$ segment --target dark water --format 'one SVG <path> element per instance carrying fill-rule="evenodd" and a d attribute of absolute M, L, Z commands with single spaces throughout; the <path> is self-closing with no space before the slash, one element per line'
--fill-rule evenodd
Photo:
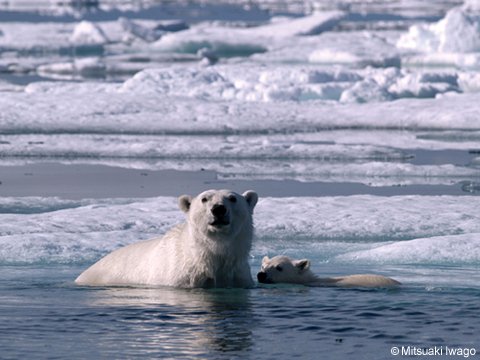
<path fill-rule="evenodd" d="M 405 286 L 399 290 L 362 290 L 284 286 L 268 286 L 247 290 L 185 290 L 166 288 L 91 288 L 74 286 L 72 280 L 81 269 L 70 266 L 31 266 L 27 267 L 3 267 L 0 277 L 0 344 L 3 359 L 35 358 L 39 359 L 86 358 L 109 359 L 145 358 L 264 359 L 297 357 L 305 359 L 331 358 L 388 359 L 393 346 L 445 347 L 477 349 L 480 324 L 475 318 L 480 310 L 480 291 L 476 289 L 452 288 L 427 288 L 423 286 Z"/>
<path fill-rule="evenodd" d="M 480 185 L 475 177 L 457 181 L 451 185 L 418 184 L 391 186 L 369 186 L 365 184 L 354 182 L 306 182 L 291 180 L 258 180 L 222 179 L 216 171 L 139 170 L 97 165 L 66 165 L 51 163 L 40 163 L 32 165 L 0 167 L 0 196 L 32 196 L 61 197 L 69 199 L 96 198 L 175 196 L 184 193 L 197 194 L 208 188 L 227 188 L 242 191 L 254 189 L 264 196 L 282 197 L 299 196 L 346 196 L 360 194 L 366 194 L 382 196 L 413 195 L 480 195 Z M 422 161 L 426 161 L 427 155 L 422 155 Z"/>

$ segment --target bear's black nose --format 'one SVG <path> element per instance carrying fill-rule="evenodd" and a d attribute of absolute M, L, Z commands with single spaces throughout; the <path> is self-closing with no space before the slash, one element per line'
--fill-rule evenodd
<path fill-rule="evenodd" d="M 214 204 L 211 210 L 211 211 L 214 216 L 218 218 L 224 217 L 226 215 L 227 211 L 226 207 L 224 205 L 218 204 Z"/>
<path fill-rule="evenodd" d="M 261 272 L 257 273 L 257 278 L 260 283 L 265 283 L 267 278 L 267 274 L 264 272 Z"/>

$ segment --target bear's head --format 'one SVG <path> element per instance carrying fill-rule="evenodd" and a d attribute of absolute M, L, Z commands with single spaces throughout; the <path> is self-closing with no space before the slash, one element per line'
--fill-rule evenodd
<path fill-rule="evenodd" d="M 276 256 L 271 259 L 265 256 L 262 261 L 261 269 L 257 276 L 258 281 L 261 283 L 271 284 L 276 283 L 289 283 L 300 284 L 305 283 L 305 278 L 310 275 L 310 261 L 306 259 L 298 260 L 293 260 L 286 256 Z"/>
<path fill-rule="evenodd" d="M 210 238 L 225 240 L 234 239 L 239 235 L 251 239 L 253 232 L 253 222 L 252 217 L 253 211 L 258 199 L 257 193 L 253 191 L 247 191 L 241 195 L 229 190 L 208 190 L 193 198 L 187 195 L 183 195 L 179 197 L 179 206 L 181 210 L 187 214 L 187 221 L 191 231 L 198 235 L 205 235 Z"/>

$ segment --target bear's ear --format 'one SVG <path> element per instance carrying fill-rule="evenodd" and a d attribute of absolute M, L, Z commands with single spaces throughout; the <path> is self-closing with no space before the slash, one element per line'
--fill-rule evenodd
<path fill-rule="evenodd" d="M 301 273 L 302 272 L 308 270 L 310 267 L 310 261 L 306 259 L 301 259 L 303 260 L 296 260 L 294 263 L 295 267 L 299 269 Z"/>
<path fill-rule="evenodd" d="M 245 198 L 246 201 L 249 206 L 250 212 L 253 213 L 253 210 L 258 200 L 258 194 L 254 191 L 250 190 L 245 192 L 241 195 Z"/>
<path fill-rule="evenodd" d="M 270 260 L 271 259 L 267 256 L 264 256 L 262 260 L 262 265 L 263 265 L 269 262 Z"/>
<path fill-rule="evenodd" d="M 183 195 L 179 197 L 178 202 L 179 208 L 185 213 L 187 213 L 189 210 L 191 205 L 192 199 L 192 197 L 188 195 Z"/>

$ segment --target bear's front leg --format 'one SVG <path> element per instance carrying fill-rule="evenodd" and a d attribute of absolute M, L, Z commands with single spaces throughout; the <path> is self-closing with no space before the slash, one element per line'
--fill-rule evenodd
<path fill-rule="evenodd" d="M 253 288 L 255 284 L 252 278 L 249 264 L 245 263 L 240 265 L 236 267 L 233 278 L 233 287 L 238 288 Z"/>
<path fill-rule="evenodd" d="M 203 284 L 199 287 L 206 289 L 216 288 L 216 284 L 215 279 L 211 278 L 206 278 L 203 282 Z"/>

